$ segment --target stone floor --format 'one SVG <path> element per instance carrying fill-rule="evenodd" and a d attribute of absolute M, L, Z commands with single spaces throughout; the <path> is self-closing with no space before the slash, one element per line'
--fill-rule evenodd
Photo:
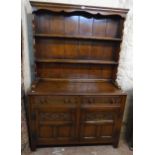
<path fill-rule="evenodd" d="M 69 147 L 58 147 L 42 148 L 38 148 L 35 152 L 31 152 L 30 150 L 24 153 L 21 154 L 24 155 L 133 155 L 133 152 L 129 150 L 128 145 L 122 140 L 121 140 L 118 148 L 116 149 L 111 146 L 112 145 L 98 146 L 85 146 Z"/>

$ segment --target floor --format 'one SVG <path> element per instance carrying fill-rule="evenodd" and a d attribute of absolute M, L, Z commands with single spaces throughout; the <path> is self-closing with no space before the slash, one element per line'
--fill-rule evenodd
<path fill-rule="evenodd" d="M 31 152 L 30 150 L 24 153 L 21 154 L 24 155 L 133 155 L 133 152 L 129 150 L 128 145 L 122 140 L 121 140 L 118 148 L 117 149 L 113 148 L 114 147 L 110 145 L 100 146 L 90 146 L 66 147 L 58 147 L 44 148 L 40 148 L 35 151 L 36 152 Z"/>

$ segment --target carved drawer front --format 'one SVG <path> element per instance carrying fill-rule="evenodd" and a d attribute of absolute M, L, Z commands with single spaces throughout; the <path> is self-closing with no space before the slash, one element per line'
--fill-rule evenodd
<path fill-rule="evenodd" d="M 83 96 L 82 103 L 88 105 L 98 104 L 113 105 L 119 105 L 121 102 L 121 97 L 119 96 L 85 96 L 84 98 Z"/>
<path fill-rule="evenodd" d="M 46 144 L 52 143 L 50 144 L 59 143 L 64 143 L 68 141 L 73 141 L 75 138 L 76 120 L 76 110 L 75 108 L 71 108 L 55 107 L 55 109 L 46 108 L 42 108 L 38 110 L 38 144 Z"/>
<path fill-rule="evenodd" d="M 101 142 L 103 141 L 112 142 L 114 133 L 116 120 L 117 114 L 118 109 L 109 107 L 110 108 L 104 108 L 103 106 L 97 107 L 99 106 L 87 107 L 83 106 L 81 110 L 81 116 L 80 136 L 80 140 L 83 141 L 90 142 L 90 143 L 94 141 Z"/>
<path fill-rule="evenodd" d="M 71 105 L 69 104 L 76 105 L 74 104 L 78 103 L 79 99 L 78 97 L 68 96 L 36 96 L 35 99 L 35 103 L 38 105 L 44 105 L 42 106 L 47 105 L 57 105 L 59 104 L 68 105 L 66 104 Z"/>

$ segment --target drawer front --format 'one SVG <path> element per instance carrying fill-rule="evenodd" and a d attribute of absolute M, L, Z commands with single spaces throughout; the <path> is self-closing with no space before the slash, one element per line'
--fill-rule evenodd
<path fill-rule="evenodd" d="M 79 97 L 73 96 L 36 96 L 35 98 L 35 102 L 37 105 L 44 106 L 57 105 L 61 104 L 60 105 L 68 106 L 66 105 L 76 105 L 79 101 Z"/>
<path fill-rule="evenodd" d="M 59 104 L 72 105 L 76 105 L 77 103 L 81 103 L 87 105 L 91 105 L 95 104 L 94 105 L 98 104 L 113 105 L 119 105 L 121 103 L 122 99 L 122 97 L 120 96 L 36 96 L 34 100 L 35 100 L 34 103 L 38 105 L 52 105 Z"/>
<path fill-rule="evenodd" d="M 113 105 L 119 105 L 121 102 L 121 96 L 84 96 L 82 100 L 82 103 L 88 105 L 98 104 Z"/>

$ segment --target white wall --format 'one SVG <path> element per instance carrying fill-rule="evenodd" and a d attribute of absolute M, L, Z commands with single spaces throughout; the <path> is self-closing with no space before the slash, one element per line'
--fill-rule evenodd
<path fill-rule="evenodd" d="M 30 42 L 31 38 L 29 34 L 31 34 L 30 30 L 29 32 L 30 27 L 28 23 L 29 23 L 28 21 L 29 15 L 31 12 L 31 7 L 28 0 L 22 0 L 22 30 L 23 34 L 22 32 L 23 38 L 23 47 L 22 51 L 23 59 L 22 65 L 23 75 L 23 80 L 25 92 L 27 92 L 30 87 L 31 81 L 31 67 L 30 62 L 31 58 L 30 56 L 30 52 L 32 52 L 32 48 L 30 48 L 31 46 Z"/>
<path fill-rule="evenodd" d="M 129 8 L 132 4 L 132 0 L 31 0 L 33 1 L 48 2 L 63 3 L 75 4 L 86 5 L 102 6 L 113 7 Z"/>

